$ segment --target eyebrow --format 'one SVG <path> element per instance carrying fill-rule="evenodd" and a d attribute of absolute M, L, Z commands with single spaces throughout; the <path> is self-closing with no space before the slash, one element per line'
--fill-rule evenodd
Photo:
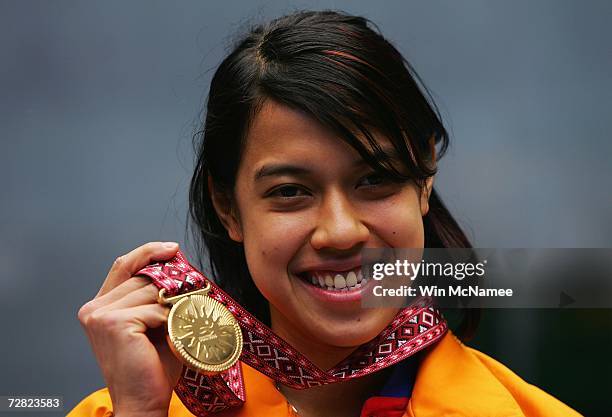
<path fill-rule="evenodd" d="M 254 176 L 254 181 L 258 181 L 265 177 L 273 176 L 294 175 L 292 176 L 309 175 L 312 171 L 308 168 L 303 166 L 284 163 L 274 164 L 275 163 L 265 165 L 258 169 Z M 377 160 L 384 162 L 402 162 L 396 150 L 393 148 L 380 151 L 375 151 L 374 155 Z M 356 167 L 367 165 L 367 161 L 361 158 L 354 161 L 353 166 Z"/>
<path fill-rule="evenodd" d="M 297 176 L 302 175 L 306 175 L 311 172 L 308 168 L 301 166 L 289 164 L 269 164 L 261 167 L 256 173 L 254 179 L 256 181 L 268 176 L 273 176 L 292 175 Z"/>
<path fill-rule="evenodd" d="M 373 155 L 374 159 L 381 162 L 386 163 L 398 162 L 401 163 L 402 159 L 399 154 L 395 148 L 387 148 L 380 150 L 376 150 Z M 368 163 L 363 159 L 359 159 L 354 162 L 355 167 L 356 166 L 366 165 Z"/>

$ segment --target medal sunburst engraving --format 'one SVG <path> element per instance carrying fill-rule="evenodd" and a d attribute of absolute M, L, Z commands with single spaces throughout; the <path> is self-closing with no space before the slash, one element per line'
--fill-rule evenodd
<path fill-rule="evenodd" d="M 236 361 L 240 353 L 242 345 L 242 339 L 240 329 L 235 319 L 227 309 L 219 302 L 207 296 L 201 295 L 192 295 L 179 300 L 174 306 L 168 318 L 168 329 L 171 340 L 183 357 L 198 368 L 207 367 L 212 368 L 206 370 L 215 370 L 228 367 Z"/>

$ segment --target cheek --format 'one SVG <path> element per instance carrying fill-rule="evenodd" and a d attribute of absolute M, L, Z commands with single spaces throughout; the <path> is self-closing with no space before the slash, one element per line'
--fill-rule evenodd
<path fill-rule="evenodd" d="M 287 271 L 289 263 L 302 246 L 307 234 L 303 222 L 295 218 L 286 218 L 279 214 L 260 215 L 255 218 L 244 218 L 244 224 L 249 225 L 243 232 L 245 254 L 250 272 L 255 284 L 265 297 L 270 301 L 276 298 L 275 294 L 281 294 L 285 293 L 290 284 L 287 278 Z"/>
<path fill-rule="evenodd" d="M 423 220 L 416 195 L 413 191 L 400 194 L 397 198 L 387 201 L 383 204 L 379 204 L 371 210 L 371 217 L 370 224 L 373 232 L 384 240 L 385 246 L 401 248 L 423 247 L 424 243 L 424 235 Z"/>

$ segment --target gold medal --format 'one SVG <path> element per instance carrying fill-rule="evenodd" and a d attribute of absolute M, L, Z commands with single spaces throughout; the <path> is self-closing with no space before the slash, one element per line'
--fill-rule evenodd
<path fill-rule="evenodd" d="M 189 367 L 198 371 L 208 374 L 214 374 L 225 370 L 233 366 L 240 357 L 243 342 L 241 330 L 236 319 L 224 305 L 207 295 L 210 288 L 210 282 L 205 288 L 172 297 L 165 298 L 165 288 L 159 291 L 158 303 L 172 305 L 168 318 L 167 327 L 168 331 L 167 340 L 174 354 Z"/>

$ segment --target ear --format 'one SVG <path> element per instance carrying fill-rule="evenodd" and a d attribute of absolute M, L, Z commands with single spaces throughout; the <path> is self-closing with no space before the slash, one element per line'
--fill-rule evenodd
<path fill-rule="evenodd" d="M 429 209 L 429 198 L 431 194 L 433 188 L 433 184 L 435 175 L 426 179 L 423 189 L 421 190 L 420 201 L 421 212 L 423 217 L 428 213 Z M 431 157 L 430 162 L 434 167 L 436 163 L 436 157 L 435 138 L 432 134 L 432 136 L 429 140 L 430 152 Z"/>
<path fill-rule="evenodd" d="M 227 231 L 230 238 L 237 242 L 243 242 L 243 237 L 242 230 L 237 213 L 231 200 L 227 194 L 217 190 L 214 186 L 212 178 L 209 174 L 208 179 L 208 186 L 212 202 L 216 212 L 220 220 Z"/>
<path fill-rule="evenodd" d="M 422 217 L 428 214 L 429 208 L 429 199 L 431 192 L 433 188 L 434 176 L 430 176 L 432 177 L 427 178 L 424 185 L 423 189 L 421 190 L 420 199 L 420 205 Z"/>

